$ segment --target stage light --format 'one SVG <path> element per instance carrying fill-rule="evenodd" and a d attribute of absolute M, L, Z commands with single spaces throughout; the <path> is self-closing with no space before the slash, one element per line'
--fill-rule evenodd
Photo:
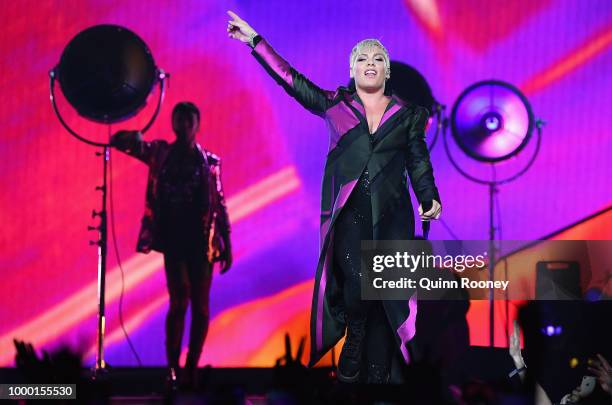
<path fill-rule="evenodd" d="M 459 148 L 470 158 L 483 163 L 488 163 L 492 165 L 491 178 L 483 179 L 470 174 L 461 168 L 453 156 L 448 145 L 446 131 L 443 132 L 444 147 L 451 163 L 461 175 L 471 181 L 488 186 L 489 192 L 489 280 L 494 281 L 495 252 L 500 248 L 494 245 L 496 227 L 494 213 L 495 195 L 498 191 L 498 185 L 512 181 L 524 174 L 534 162 L 540 147 L 543 121 L 535 120 L 530 104 L 524 95 L 514 85 L 498 80 L 486 80 L 472 84 L 462 92 L 453 106 L 450 119 L 450 125 L 452 137 Z M 496 178 L 495 164 L 509 159 L 517 155 L 530 141 L 534 128 L 536 128 L 538 136 L 533 155 L 525 166 L 515 174 L 503 179 Z M 489 317 L 490 346 L 494 347 L 494 294 L 492 288 L 489 293 L 490 306 Z M 543 333 L 551 336 L 558 332 L 551 325 L 552 329 L 544 328 Z M 448 127 L 445 120 L 444 130 Z"/>
<path fill-rule="evenodd" d="M 600 301 L 604 295 L 602 290 L 598 288 L 594 287 L 589 289 L 585 292 L 584 297 L 585 301 L 593 302 Z"/>
<path fill-rule="evenodd" d="M 561 335 L 563 331 L 562 327 L 558 325 L 547 325 L 541 329 L 542 333 L 547 336 L 551 337 L 557 335 Z"/>
<path fill-rule="evenodd" d="M 151 118 L 140 132 L 145 133 L 151 126 L 159 113 L 164 94 L 166 73 L 156 67 L 151 53 L 145 43 L 138 36 L 128 29 L 114 25 L 98 25 L 86 29 L 78 34 L 68 43 L 61 56 L 59 64 L 50 71 L 50 99 L 57 118 L 67 131 L 79 140 L 90 145 L 104 148 L 98 155 L 102 157 L 102 185 L 95 188 L 101 191 L 101 207 L 99 211 L 93 210 L 92 217 L 100 217 L 99 225 L 87 228 L 98 232 L 98 240 L 90 241 L 90 245 L 96 245 L 98 252 L 98 326 L 96 364 L 93 370 L 95 376 L 107 366 L 104 358 L 105 308 L 108 224 L 107 217 L 108 162 L 110 158 L 110 125 L 130 118 L 143 108 L 154 86 L 158 81 L 160 89 L 157 106 Z M 88 139 L 74 131 L 63 119 L 57 106 L 55 95 L 55 80 L 59 80 L 62 91 L 66 99 L 82 118 L 108 125 L 109 138 L 104 142 L 99 142 Z"/>
<path fill-rule="evenodd" d="M 490 112 L 490 113 L 485 114 L 484 118 L 483 116 L 484 126 L 491 132 L 493 132 L 499 130 L 502 125 L 502 120 L 500 115 L 494 112 Z"/>
<path fill-rule="evenodd" d="M 517 154 L 528 142 L 534 129 L 535 122 L 532 110 L 527 100 L 517 88 L 511 84 L 496 80 L 480 81 L 470 86 L 460 95 L 453 108 L 451 115 L 451 131 L 456 142 L 467 155 L 477 160 L 487 162 L 499 162 Z"/>
<path fill-rule="evenodd" d="M 65 48 L 57 66 L 50 71 L 50 92 L 52 105 L 59 120 L 66 130 L 78 139 L 89 144 L 102 147 L 107 144 L 86 139 L 71 129 L 63 119 L 56 104 L 55 91 L 55 80 L 59 81 L 61 89 L 66 99 L 81 117 L 98 123 L 109 124 L 123 121 L 135 115 L 144 107 L 155 84 L 159 83 L 160 88 L 157 107 L 152 117 L 140 132 L 146 133 L 158 115 L 164 95 L 165 80 L 168 76 L 164 71 L 156 67 L 152 54 L 146 44 L 134 33 L 126 28 L 114 25 L 98 25 L 86 29 L 76 35 Z"/>
<path fill-rule="evenodd" d="M 57 68 L 58 79 L 64 96 L 82 117 L 104 123 L 115 123 L 126 119 L 137 113 L 143 106 L 156 81 L 156 66 L 148 47 L 136 34 L 122 27 L 110 25 L 97 25 L 81 32 L 73 38 L 64 50 Z"/>

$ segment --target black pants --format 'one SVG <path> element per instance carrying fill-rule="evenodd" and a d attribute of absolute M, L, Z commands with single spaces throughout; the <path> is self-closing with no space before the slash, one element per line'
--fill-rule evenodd
<path fill-rule="evenodd" d="M 189 302 L 191 302 L 191 321 L 189 347 L 186 364 L 187 368 L 196 369 L 208 330 L 209 320 L 209 295 L 212 278 L 212 267 L 205 257 L 204 248 L 195 252 L 183 252 L 179 254 L 168 252 L 164 254 L 165 270 L 167 285 L 170 298 L 169 307 L 166 319 L 166 352 L 169 367 L 178 368 L 186 313 Z"/>
<path fill-rule="evenodd" d="M 335 268 L 338 272 L 337 277 L 342 281 L 343 298 L 348 329 L 365 322 L 365 339 L 363 346 L 362 370 L 367 367 L 368 382 L 385 382 L 390 371 L 395 341 L 381 301 L 367 301 L 361 299 L 361 262 L 360 258 L 361 240 L 373 240 L 373 230 L 368 172 L 365 170 L 335 224 L 334 239 L 334 254 Z"/>

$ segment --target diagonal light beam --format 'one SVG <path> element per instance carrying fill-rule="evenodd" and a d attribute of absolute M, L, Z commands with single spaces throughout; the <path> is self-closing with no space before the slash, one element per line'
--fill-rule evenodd
<path fill-rule="evenodd" d="M 559 80 L 586 63 L 607 49 L 612 43 L 612 27 L 610 27 L 597 34 L 546 68 L 539 72 L 519 86 L 525 94 L 532 94 Z"/>
<path fill-rule="evenodd" d="M 415 13 L 417 17 L 435 37 L 441 35 L 442 31 L 441 25 L 442 27 L 437 1 L 435 0 L 404 0 L 406 5 Z"/>

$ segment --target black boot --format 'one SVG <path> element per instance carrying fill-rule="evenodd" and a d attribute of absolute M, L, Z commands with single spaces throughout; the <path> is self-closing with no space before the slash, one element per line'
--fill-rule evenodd
<path fill-rule="evenodd" d="M 365 320 L 360 320 L 358 321 L 349 321 L 347 329 L 347 334 L 340 356 L 337 373 L 338 379 L 343 382 L 348 383 L 354 383 L 358 381 L 362 360 L 362 355 L 365 333 Z"/>

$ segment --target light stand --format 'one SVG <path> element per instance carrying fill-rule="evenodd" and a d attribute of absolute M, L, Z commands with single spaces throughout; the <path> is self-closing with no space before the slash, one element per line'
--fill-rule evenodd
<path fill-rule="evenodd" d="M 98 226 L 88 226 L 89 231 L 98 231 L 98 240 L 90 241 L 89 245 L 97 245 L 98 264 L 97 272 L 98 311 L 96 360 L 92 377 L 97 378 L 106 368 L 106 363 L 104 359 L 104 341 L 106 321 L 105 314 L 105 298 L 108 242 L 107 201 L 108 165 L 110 154 L 110 121 L 108 125 L 109 131 L 109 140 L 105 143 L 92 141 L 80 135 L 67 124 L 61 115 L 56 102 L 55 91 L 55 82 L 58 76 L 58 66 L 49 72 L 50 80 L 49 84 L 50 92 L 50 99 L 54 111 L 62 126 L 72 135 L 80 141 L 90 145 L 102 148 L 102 152 L 96 152 L 96 156 L 101 156 L 103 160 L 103 174 L 102 185 L 96 187 L 96 191 L 101 191 L 101 211 L 92 210 L 92 218 L 99 217 L 100 221 Z M 159 93 L 156 108 L 150 120 L 140 132 L 144 133 L 150 128 L 160 112 L 161 106 L 165 93 L 165 81 L 169 76 L 162 69 L 157 69 L 155 79 L 159 85 Z"/>
<path fill-rule="evenodd" d="M 451 118 L 451 130 L 454 139 L 461 149 L 471 158 L 481 162 L 489 162 L 495 170 L 495 164 L 517 155 L 529 142 L 533 128 L 537 129 L 537 141 L 533 154 L 525 166 L 515 174 L 499 181 L 495 176 L 489 180 L 484 180 L 471 175 L 461 168 L 454 158 L 449 148 L 447 138 L 448 120 L 445 120 L 443 135 L 445 151 L 451 163 L 460 174 L 469 180 L 488 187 L 489 201 L 489 243 L 488 247 L 489 265 L 489 280 L 494 282 L 494 272 L 496 252 L 495 239 L 496 226 L 494 218 L 495 196 L 499 191 L 498 186 L 518 179 L 533 165 L 541 144 L 543 121 L 534 117 L 529 102 L 521 92 L 511 84 L 495 80 L 487 80 L 470 85 L 459 97 L 453 107 Z M 489 345 L 494 347 L 494 290 L 492 286 L 489 290 Z M 522 132 L 517 134 L 513 132 L 517 128 Z"/>

